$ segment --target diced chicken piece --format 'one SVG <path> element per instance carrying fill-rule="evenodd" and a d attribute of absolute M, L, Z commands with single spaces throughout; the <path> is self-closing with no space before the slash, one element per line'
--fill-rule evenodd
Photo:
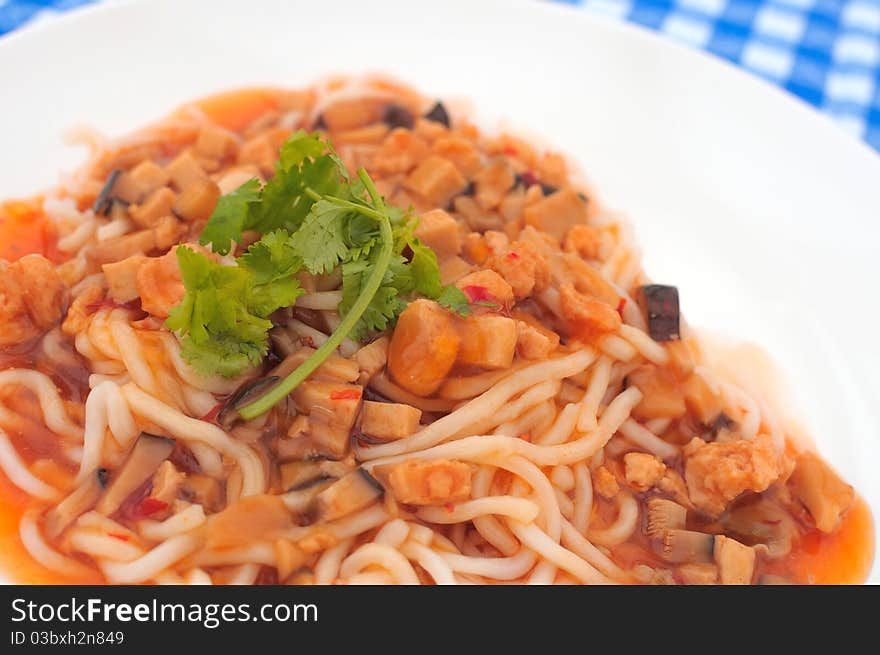
<path fill-rule="evenodd" d="M 693 509 L 693 504 L 688 495 L 687 487 L 683 478 L 678 472 L 668 467 L 662 479 L 658 481 L 657 488 L 680 504 L 688 508 Z"/>
<path fill-rule="evenodd" d="M 464 236 L 462 242 L 462 253 L 467 260 L 476 265 L 483 265 L 491 253 L 484 239 L 483 235 L 472 232 L 467 232 Z"/>
<path fill-rule="evenodd" d="M 575 225 L 568 232 L 564 241 L 564 250 L 576 253 L 581 257 L 585 259 L 597 259 L 599 255 L 601 243 L 601 233 L 596 229 L 588 225 Z"/>
<path fill-rule="evenodd" d="M 196 152 L 208 158 L 217 159 L 223 159 L 228 156 L 234 155 L 238 147 L 238 143 L 234 134 L 227 130 L 218 126 L 210 125 L 205 125 L 199 132 L 195 145 Z"/>
<path fill-rule="evenodd" d="M 139 297 L 137 285 L 137 274 L 140 267 L 148 258 L 142 255 L 134 255 L 118 262 L 104 264 L 102 268 L 108 285 L 109 296 L 116 302 L 122 304 L 129 302 Z"/>
<path fill-rule="evenodd" d="M 387 100 L 377 97 L 356 97 L 358 98 L 342 99 L 337 101 L 323 109 L 321 116 L 328 130 L 332 132 L 354 129 L 379 122 L 382 118 L 387 106 Z"/>
<path fill-rule="evenodd" d="M 171 181 L 178 190 L 183 190 L 200 180 L 207 178 L 207 175 L 190 150 L 186 150 L 181 153 L 165 167 L 165 171 L 169 176 Z"/>
<path fill-rule="evenodd" d="M 141 203 L 147 196 L 169 183 L 169 177 L 168 173 L 152 161 L 144 161 L 131 170 L 126 172 L 119 176 L 113 186 L 113 195 L 130 204 Z"/>
<path fill-rule="evenodd" d="M 360 374 L 358 381 L 360 384 L 366 386 L 375 374 L 382 370 L 386 365 L 388 356 L 389 338 L 384 336 L 359 349 L 353 356 L 359 368 Z"/>
<path fill-rule="evenodd" d="M 499 205 L 498 210 L 503 219 L 507 222 L 507 225 L 518 230 L 520 227 L 519 222 L 522 216 L 525 205 L 525 193 L 521 186 L 517 186 L 506 195 Z"/>
<path fill-rule="evenodd" d="M 784 464 L 781 454 L 777 452 L 772 437 L 763 433 L 751 440 L 740 440 L 723 443 L 707 443 L 696 437 L 684 447 L 685 465 L 685 478 L 690 498 L 696 507 L 713 516 L 719 516 L 731 501 L 746 491 L 762 492 L 778 479 Z"/>
<path fill-rule="evenodd" d="M 440 262 L 457 255 L 461 252 L 461 241 L 458 223 L 446 212 L 441 209 L 436 209 L 420 215 L 414 235 L 424 244 L 434 250 Z"/>
<path fill-rule="evenodd" d="M 418 429 L 422 411 L 416 408 L 406 404 L 365 401 L 361 416 L 361 429 L 363 433 L 371 437 L 388 441 L 400 439 L 411 435 Z"/>
<path fill-rule="evenodd" d="M 146 258 L 137 271 L 136 282 L 138 293 L 141 299 L 141 307 L 147 312 L 159 318 L 167 318 L 171 309 L 182 301 L 186 291 L 182 279 L 175 248 L 163 256 L 155 258 Z"/>
<path fill-rule="evenodd" d="M 95 306 L 103 301 L 105 293 L 104 289 L 99 283 L 92 283 L 80 292 L 71 304 L 61 327 L 62 331 L 68 335 L 75 335 L 84 330 L 88 325 Z"/>
<path fill-rule="evenodd" d="M 462 364 L 476 366 L 486 369 L 496 369 L 507 368 L 512 364 L 517 342 L 517 322 L 508 317 L 490 314 L 468 316 L 461 320 L 461 343 L 458 355 L 458 362 Z"/>
<path fill-rule="evenodd" d="M 229 548 L 244 545 L 255 540 L 272 540 L 293 526 L 292 516 L 280 496 L 267 494 L 244 497 L 213 516 L 207 531 L 206 547 L 210 549 Z"/>
<path fill-rule="evenodd" d="M 223 174 L 216 182 L 221 194 L 229 194 L 251 179 L 261 179 L 261 170 L 253 165 L 245 164 L 226 170 Z"/>
<path fill-rule="evenodd" d="M 220 191 L 216 183 L 208 179 L 204 179 L 191 184 L 183 190 L 173 203 L 172 208 L 174 214 L 183 220 L 191 222 L 200 221 L 206 221 L 211 215 L 220 196 Z"/>
<path fill-rule="evenodd" d="M 413 131 L 427 142 L 432 143 L 445 136 L 449 133 L 447 126 L 440 122 L 427 119 L 423 117 L 417 117 L 414 124 Z"/>
<path fill-rule="evenodd" d="M 625 475 L 627 483 L 635 490 L 639 492 L 647 491 L 656 485 L 662 478 L 666 470 L 665 464 L 653 455 L 647 453 L 631 452 L 624 455 Z"/>
<path fill-rule="evenodd" d="M 689 411 L 704 425 L 711 425 L 724 409 L 720 396 L 712 390 L 702 375 L 693 372 L 684 383 L 684 401 Z"/>
<path fill-rule="evenodd" d="M 504 307 L 512 306 L 514 298 L 513 291 L 509 283 L 493 270 L 480 270 L 462 277 L 456 282 L 456 286 L 464 292 L 471 302 L 481 301 L 495 303 Z"/>
<path fill-rule="evenodd" d="M 388 134 L 390 129 L 388 125 L 382 122 L 362 127 L 343 131 L 333 135 L 330 140 L 334 143 L 349 145 L 377 145 L 381 143 Z"/>
<path fill-rule="evenodd" d="M 756 554 L 754 549 L 724 535 L 716 535 L 714 542 L 714 558 L 719 570 L 719 578 L 722 585 L 746 585 L 751 584 L 754 572 Z"/>
<path fill-rule="evenodd" d="M 560 302 L 563 315 L 572 334 L 580 335 L 587 334 L 599 334 L 613 332 L 620 328 L 622 322 L 621 318 L 616 310 L 603 302 L 589 296 L 579 293 L 569 282 L 560 286 Z"/>
<path fill-rule="evenodd" d="M 808 451 L 800 455 L 788 483 L 793 495 L 803 503 L 819 530 L 826 533 L 832 532 L 839 524 L 841 518 L 854 502 L 854 488 L 847 484 L 816 454 Z"/>
<path fill-rule="evenodd" d="M 677 571 L 685 585 L 713 585 L 718 583 L 718 567 L 710 563 L 687 563 L 678 567 Z"/>
<path fill-rule="evenodd" d="M 169 187 L 162 187 L 149 194 L 142 204 L 133 206 L 129 209 L 129 214 L 134 222 L 139 226 L 145 228 L 151 228 L 155 226 L 162 217 L 171 214 L 173 204 L 177 196 Z"/>
<path fill-rule="evenodd" d="M 488 263 L 489 267 L 499 273 L 510 285 L 517 299 L 522 299 L 531 295 L 534 291 L 539 292 L 546 287 L 550 279 L 550 273 L 549 266 L 538 248 L 533 243 L 526 241 L 518 241 L 511 244 L 507 252 L 489 258 Z"/>
<path fill-rule="evenodd" d="M 489 248 L 490 254 L 498 256 L 506 253 L 510 246 L 510 241 L 507 235 L 503 232 L 493 230 L 489 230 L 483 234 L 483 238 L 486 245 Z"/>
<path fill-rule="evenodd" d="M 523 320 L 517 320 L 517 353 L 525 359 L 539 360 L 548 358 L 552 352 L 556 350 L 560 341 L 559 335 L 548 329 Z"/>
<path fill-rule="evenodd" d="M 407 177 L 404 182 L 404 188 L 418 195 L 433 207 L 445 207 L 454 195 L 465 189 L 467 182 L 455 166 L 447 159 L 432 155 L 423 160 Z"/>
<path fill-rule="evenodd" d="M 504 158 L 495 160 L 476 174 L 474 178 L 475 186 L 475 200 L 483 210 L 496 209 L 505 195 L 513 186 L 515 182 L 515 175 L 508 162 Z"/>
<path fill-rule="evenodd" d="M 154 236 L 155 248 L 159 250 L 165 250 L 178 243 L 186 231 L 186 226 L 172 215 L 166 215 L 159 220 L 152 231 Z"/>
<path fill-rule="evenodd" d="M 441 284 L 445 286 L 453 284 L 466 275 L 473 271 L 473 267 L 459 256 L 454 256 L 441 261 L 439 265 Z"/>
<path fill-rule="evenodd" d="M 445 379 L 455 362 L 459 351 L 460 339 L 451 315 L 436 302 L 420 299 L 410 304 L 401 314 L 391 339 L 388 352 L 388 369 L 393 380 L 404 389 L 420 396 L 427 396 L 433 393 Z"/>
<path fill-rule="evenodd" d="M 471 141 L 458 135 L 439 136 L 432 144 L 432 149 L 434 153 L 452 162 L 462 175 L 469 177 L 475 174 L 482 165 L 481 157 Z"/>
<path fill-rule="evenodd" d="M 246 164 L 255 166 L 262 175 L 271 175 L 274 170 L 274 164 L 278 156 L 278 152 L 266 134 L 261 134 L 244 142 L 239 149 L 237 160 L 239 164 Z"/>
<path fill-rule="evenodd" d="M 671 372 L 664 368 L 652 365 L 645 365 L 635 370 L 627 376 L 628 384 L 637 387 L 643 394 L 642 401 L 633 409 L 633 416 L 640 420 L 649 420 L 657 418 L 681 418 L 686 412 L 685 402 L 681 392 L 680 385 Z"/>
<path fill-rule="evenodd" d="M 594 489 L 598 495 L 606 499 L 613 499 L 620 491 L 620 486 L 614 475 L 604 466 L 601 466 L 593 472 L 592 480 Z"/>
<path fill-rule="evenodd" d="M 536 172 L 538 177 L 543 183 L 558 187 L 562 187 L 566 185 L 568 177 L 566 160 L 560 154 L 553 152 L 545 152 L 539 159 L 536 166 Z"/>
<path fill-rule="evenodd" d="M 337 457 L 344 456 L 348 451 L 350 443 L 350 435 L 362 403 L 362 387 L 354 384 L 325 382 L 316 380 L 308 380 L 296 388 L 290 395 L 300 411 L 309 415 L 309 435 L 311 440 L 321 451 Z"/>
<path fill-rule="evenodd" d="M 108 263 L 119 261 L 136 254 L 145 254 L 157 248 L 155 230 L 140 230 L 128 234 L 98 242 L 87 251 L 87 257 L 94 265 L 98 266 Z"/>
<path fill-rule="evenodd" d="M 398 502 L 413 505 L 436 505 L 460 501 L 469 498 L 471 491 L 472 466 L 464 462 L 441 459 L 428 461 L 409 461 L 376 467 L 373 472 L 384 481 Z"/>
<path fill-rule="evenodd" d="M 492 230 L 501 230 L 504 226 L 500 216 L 493 211 L 483 209 L 472 196 L 466 195 L 458 195 L 453 199 L 452 206 L 454 211 L 464 222 L 469 229 L 478 232 L 484 232 Z"/>
<path fill-rule="evenodd" d="M 580 225 L 586 222 L 588 214 L 586 205 L 573 189 L 564 189 L 554 193 L 544 199 L 526 207 L 524 214 L 525 223 L 551 235 L 560 242 L 564 239 L 569 230 L 576 225 Z"/>
<path fill-rule="evenodd" d="M 424 140 L 409 130 L 401 128 L 396 128 L 389 133 L 373 156 L 371 169 L 382 175 L 390 175 L 407 173 L 430 154 L 430 148 Z"/>
<path fill-rule="evenodd" d="M 0 260 L 0 347 L 18 344 L 33 338 L 46 331 L 59 321 L 67 309 L 68 291 L 53 264 L 43 256 L 31 253 L 8 265 L 4 260 Z"/>

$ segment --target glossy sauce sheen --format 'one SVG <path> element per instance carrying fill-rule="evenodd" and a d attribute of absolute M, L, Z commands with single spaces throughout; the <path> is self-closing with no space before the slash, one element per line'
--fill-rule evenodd
<path fill-rule="evenodd" d="M 864 581 L 870 571 L 874 555 L 873 522 L 868 504 L 858 496 L 836 531 L 828 536 L 812 529 L 794 543 L 791 554 L 777 562 L 763 562 L 759 568 L 762 573 L 781 575 L 799 583 L 812 584 L 856 584 Z M 35 504 L 0 471 L 0 574 L 17 583 L 38 584 L 93 584 L 103 582 L 99 571 L 87 577 L 72 577 L 48 570 L 30 557 L 19 538 L 19 525 L 23 514 Z M 56 262 L 64 260 L 56 248 L 57 234 L 41 210 L 41 198 L 29 200 L 0 203 L 0 258 L 13 261 L 29 253 L 39 253 Z M 38 458 L 49 464 L 34 472 L 47 481 L 65 489 L 73 472 L 51 462 L 58 451 L 52 442 L 53 436 L 41 424 L 39 413 L 32 399 L 11 394 L 3 399 L 24 417 L 33 416 L 33 422 L 27 421 L 19 431 L 9 426 L 10 437 L 19 454 L 31 465 Z M 257 88 L 219 94 L 199 101 L 195 105 L 217 123 L 234 130 L 242 128 L 264 113 L 278 108 L 278 93 L 270 89 Z M 85 377 L 70 371 L 46 370 L 45 363 L 24 353 L 0 358 L 0 369 L 16 366 L 28 366 L 41 369 L 55 379 L 68 399 L 80 401 L 86 392 Z M 614 555 L 621 565 L 657 561 L 642 532 L 638 531 L 631 541 L 615 548 Z M 602 515 L 602 508 L 597 506 L 595 511 Z"/>

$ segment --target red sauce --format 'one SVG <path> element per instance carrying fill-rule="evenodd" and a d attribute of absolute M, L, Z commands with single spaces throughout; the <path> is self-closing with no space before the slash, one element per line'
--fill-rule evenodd
<path fill-rule="evenodd" d="M 28 254 L 40 254 L 57 263 L 64 261 L 66 257 L 57 249 L 57 233 L 53 223 L 46 217 L 41 208 L 42 198 L 37 197 L 29 200 L 11 201 L 0 204 L 0 258 L 12 262 Z"/>

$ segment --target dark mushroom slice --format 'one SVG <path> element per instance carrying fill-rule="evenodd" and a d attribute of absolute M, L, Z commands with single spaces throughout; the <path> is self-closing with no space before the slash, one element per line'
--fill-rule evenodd
<path fill-rule="evenodd" d="M 279 467 L 282 488 L 286 491 L 294 491 L 317 479 L 337 479 L 348 473 L 353 468 L 343 462 L 324 459 L 316 459 L 314 460 L 303 460 L 283 463 Z"/>
<path fill-rule="evenodd" d="M 680 529 L 666 530 L 655 545 L 655 551 L 664 561 L 672 563 L 696 563 L 713 562 L 715 535 Z"/>
<path fill-rule="evenodd" d="M 230 430 L 241 418 L 237 410 L 241 407 L 256 399 L 263 393 L 267 391 L 279 381 L 279 376 L 270 376 L 263 378 L 258 378 L 245 382 L 232 394 L 227 399 L 217 414 L 216 421 L 224 430 Z"/>
<path fill-rule="evenodd" d="M 106 488 L 109 475 L 107 469 L 100 468 L 87 477 L 76 489 L 57 505 L 47 512 L 44 519 L 43 532 L 50 539 L 55 539 L 72 523 L 81 515 L 93 508 L 100 498 Z"/>
<path fill-rule="evenodd" d="M 733 509 L 719 522 L 724 533 L 731 535 L 754 547 L 766 557 L 770 559 L 777 559 L 788 555 L 791 550 L 793 540 L 798 535 L 798 525 L 789 513 L 777 503 L 767 499 L 763 499 L 756 502 Z"/>
<path fill-rule="evenodd" d="M 424 118 L 431 121 L 440 123 L 449 128 L 451 125 L 450 117 L 444 105 L 438 101 L 428 112 L 424 114 Z"/>
<path fill-rule="evenodd" d="M 142 432 L 124 463 L 114 474 L 103 496 L 96 505 L 96 511 L 106 516 L 111 515 L 116 512 L 128 496 L 151 478 L 163 461 L 169 457 L 174 449 L 175 441 L 169 438 Z"/>
<path fill-rule="evenodd" d="M 319 476 L 298 486 L 294 489 L 285 493 L 281 497 L 286 507 L 293 513 L 299 515 L 303 523 L 310 524 L 316 520 L 316 497 L 332 484 L 336 483 L 337 479 L 329 476 L 323 477 Z"/>
<path fill-rule="evenodd" d="M 120 169 L 114 169 L 108 176 L 93 204 L 93 210 L 96 215 L 107 215 L 109 212 L 113 203 L 113 189 L 116 182 L 123 171 Z"/>
<path fill-rule="evenodd" d="M 362 468 L 358 468 L 334 483 L 316 496 L 315 515 L 316 520 L 331 521 L 366 507 L 383 496 L 385 491 L 384 487 L 372 475 Z"/>
<path fill-rule="evenodd" d="M 647 511 L 646 534 L 652 538 L 662 538 L 663 533 L 668 530 L 679 529 L 684 529 L 686 524 L 687 509 L 674 501 L 663 498 L 654 497 L 647 501 Z"/>
<path fill-rule="evenodd" d="M 662 342 L 680 339 L 680 316 L 678 291 L 676 287 L 667 285 L 653 284 L 640 287 L 640 295 L 643 300 L 650 335 L 655 341 Z"/>
<path fill-rule="evenodd" d="M 382 121 L 391 128 L 402 128 L 411 129 L 414 124 L 414 118 L 411 112 L 404 107 L 394 104 L 390 104 L 385 110 Z"/>

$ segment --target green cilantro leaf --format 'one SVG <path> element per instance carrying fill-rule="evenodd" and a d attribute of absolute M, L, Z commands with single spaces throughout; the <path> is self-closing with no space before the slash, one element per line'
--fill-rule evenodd
<path fill-rule="evenodd" d="M 229 252 L 232 242 L 238 242 L 248 221 L 248 216 L 251 205 L 259 199 L 260 183 L 258 179 L 254 178 L 244 183 L 234 191 L 226 195 L 220 197 L 207 225 L 200 236 L 200 244 L 205 245 L 211 244 L 214 252 L 225 254 Z"/>

